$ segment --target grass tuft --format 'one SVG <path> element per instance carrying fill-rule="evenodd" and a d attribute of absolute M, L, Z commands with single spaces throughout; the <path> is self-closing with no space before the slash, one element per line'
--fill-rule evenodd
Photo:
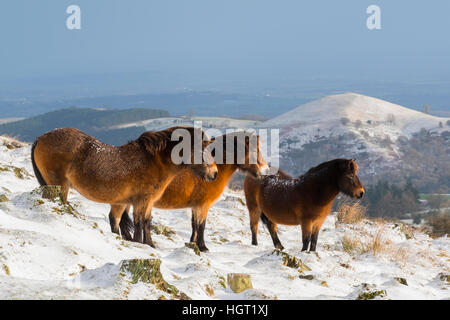
<path fill-rule="evenodd" d="M 338 206 L 337 211 L 337 222 L 341 223 L 350 224 L 354 224 L 360 222 L 364 217 L 365 213 L 367 209 L 366 207 L 360 204 L 360 202 L 355 202 L 353 203 L 343 203 Z"/>

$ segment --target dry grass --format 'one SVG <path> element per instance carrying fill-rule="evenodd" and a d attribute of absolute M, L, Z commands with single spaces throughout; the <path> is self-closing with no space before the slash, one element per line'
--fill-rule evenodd
<path fill-rule="evenodd" d="M 367 209 L 366 207 L 360 204 L 360 202 L 355 202 L 353 203 L 343 203 L 338 206 L 337 211 L 337 222 L 341 223 L 350 224 L 354 224 L 360 222 L 364 217 L 365 213 Z"/>
<path fill-rule="evenodd" d="M 214 289 L 208 284 L 206 285 L 205 286 L 205 291 L 209 296 L 213 297 L 214 295 Z"/>
<path fill-rule="evenodd" d="M 376 256 L 386 251 L 388 251 L 387 250 L 389 246 L 389 242 L 385 240 L 384 233 L 385 233 L 384 228 L 380 228 L 372 239 L 372 240 L 369 244 L 370 251 Z"/>
<path fill-rule="evenodd" d="M 368 252 L 368 249 L 366 245 L 358 238 L 357 237 L 345 234 L 342 238 L 341 241 L 342 246 L 344 251 L 350 254 L 356 253 L 358 254 L 362 254 Z"/>
<path fill-rule="evenodd" d="M 442 212 L 436 213 L 427 218 L 427 224 L 431 226 L 431 231 L 430 236 L 435 237 L 439 237 L 450 234 L 450 210 L 447 210 Z"/>
<path fill-rule="evenodd" d="M 375 256 L 394 251 L 399 248 L 394 247 L 391 243 L 391 241 L 385 238 L 385 231 L 384 226 L 377 231 L 375 235 L 370 238 L 367 242 L 363 242 L 360 238 L 355 236 L 346 234 L 342 237 L 341 242 L 344 251 L 350 254 L 356 253 L 357 254 L 371 253 Z"/>

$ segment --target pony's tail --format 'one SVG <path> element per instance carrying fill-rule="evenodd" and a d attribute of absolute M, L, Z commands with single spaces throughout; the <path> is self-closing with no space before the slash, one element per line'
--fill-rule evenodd
<path fill-rule="evenodd" d="M 264 213 L 263 213 L 262 212 L 260 218 L 263 223 L 268 227 L 270 227 L 268 226 L 272 223 L 267 217 Z"/>
<path fill-rule="evenodd" d="M 35 148 L 37 144 L 37 139 L 33 144 L 31 150 L 31 159 L 34 172 L 37 179 L 40 185 L 43 186 L 48 185 L 42 176 L 42 175 L 39 169 L 36 164 L 35 160 L 34 155 Z"/>
<path fill-rule="evenodd" d="M 134 224 L 129 215 L 127 210 L 125 210 L 122 215 L 121 218 L 119 225 L 120 229 L 123 235 L 124 234 L 131 235 L 131 234 L 134 230 Z M 125 239 L 128 240 L 130 239 Z"/>

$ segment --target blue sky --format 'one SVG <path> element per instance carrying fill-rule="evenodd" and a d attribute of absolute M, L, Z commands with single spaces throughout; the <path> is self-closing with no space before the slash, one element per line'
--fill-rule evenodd
<path fill-rule="evenodd" d="M 2 0 L 0 4 L 0 82 L 10 79 L 32 79 L 49 77 L 123 72 L 160 71 L 177 71 L 215 76 L 226 75 L 243 76 L 264 74 L 305 74 L 331 76 L 342 74 L 358 77 L 373 75 L 379 77 L 407 79 L 412 75 L 424 75 L 436 78 L 450 74 L 450 42 L 447 37 L 450 30 L 450 1 L 362 0 L 328 1 L 272 0 L 127 0 L 57 0 L 26 1 L 22 0 Z M 371 3 L 381 7 L 382 30 L 369 31 L 366 27 L 366 9 Z M 65 24 L 68 15 L 65 9 L 72 4 L 81 6 L 82 30 L 68 31 Z"/>

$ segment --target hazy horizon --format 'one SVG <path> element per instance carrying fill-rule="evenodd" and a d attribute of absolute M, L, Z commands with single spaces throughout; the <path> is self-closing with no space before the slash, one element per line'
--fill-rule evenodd
<path fill-rule="evenodd" d="M 450 43 L 444 40 L 450 27 L 450 2 L 348 0 L 344 2 L 286 0 L 279 2 L 260 0 L 211 2 L 206 0 L 184 1 L 166 1 L 72 0 L 31 2 L 23 0 L 3 1 L 0 5 L 0 31 L 2 42 L 0 54 L 0 99 L 20 98 L 24 97 L 44 101 L 97 96 L 193 91 L 229 92 L 290 97 L 314 97 L 344 91 L 357 91 L 382 98 L 392 98 L 393 102 L 419 105 L 427 102 L 429 94 L 432 107 L 450 109 L 450 94 L 447 89 L 450 85 Z M 81 30 L 67 30 L 66 25 L 66 8 L 73 3 L 81 7 Z M 368 30 L 366 8 L 373 3 L 381 7 L 381 30 Z"/>

